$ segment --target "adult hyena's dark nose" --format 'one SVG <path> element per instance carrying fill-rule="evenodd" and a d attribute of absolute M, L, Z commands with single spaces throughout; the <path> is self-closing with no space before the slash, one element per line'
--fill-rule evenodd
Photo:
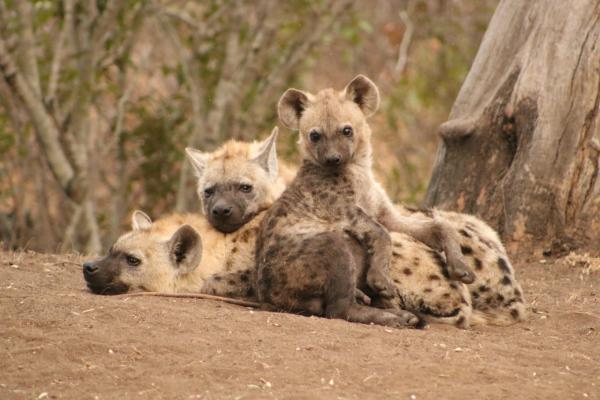
<path fill-rule="evenodd" d="M 212 212 L 213 216 L 218 218 L 222 218 L 229 217 L 232 213 L 232 207 L 230 206 L 225 206 L 219 205 L 214 207 L 213 206 Z"/>
<path fill-rule="evenodd" d="M 342 160 L 340 155 L 334 155 L 326 158 L 326 164 L 329 166 L 338 166 L 341 164 L 341 160 Z"/>
<path fill-rule="evenodd" d="M 83 265 L 83 270 L 85 275 L 91 275 L 95 273 L 98 269 L 98 268 L 99 267 L 92 262 L 85 262 Z"/>

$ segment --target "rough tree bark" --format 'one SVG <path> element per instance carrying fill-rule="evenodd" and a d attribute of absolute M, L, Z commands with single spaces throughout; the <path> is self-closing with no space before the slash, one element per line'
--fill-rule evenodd
<path fill-rule="evenodd" d="M 560 239 L 600 239 L 600 186 L 598 175 L 600 167 L 599 122 L 600 82 L 600 0 L 563 1 L 559 0 L 502 0 L 495 12 L 470 71 L 458 95 L 447 122 L 441 125 L 439 131 L 443 141 L 440 145 L 424 205 L 477 214 L 493 225 L 515 249 L 522 243 Z"/>

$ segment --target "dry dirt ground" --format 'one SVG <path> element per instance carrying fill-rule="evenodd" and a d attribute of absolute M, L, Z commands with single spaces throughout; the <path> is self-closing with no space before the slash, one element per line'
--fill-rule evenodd
<path fill-rule="evenodd" d="M 174 398 L 179 399 L 369 399 L 373 398 L 398 399 L 595 399 L 600 398 L 600 272 L 589 272 L 583 263 L 563 259 L 547 262 L 514 260 L 528 300 L 536 311 L 527 322 L 505 328 L 484 327 L 465 331 L 433 324 L 428 330 L 395 330 L 340 321 L 264 312 L 207 300 L 93 295 L 85 289 L 78 257 L 21 253 L 0 253 L 0 399 L 40 399 L 49 398 L 102 399 Z"/>

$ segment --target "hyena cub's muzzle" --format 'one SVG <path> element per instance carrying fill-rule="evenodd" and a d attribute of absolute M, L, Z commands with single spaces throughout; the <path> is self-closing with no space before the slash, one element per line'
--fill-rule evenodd
<path fill-rule="evenodd" d="M 85 262 L 83 265 L 83 273 L 87 286 L 93 293 L 106 295 L 126 293 L 129 289 L 129 286 L 119 280 L 119 268 L 112 263 L 106 257 L 99 260 Z"/>

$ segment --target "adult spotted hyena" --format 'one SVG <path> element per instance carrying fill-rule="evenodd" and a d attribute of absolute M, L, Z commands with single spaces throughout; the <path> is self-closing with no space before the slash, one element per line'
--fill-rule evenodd
<path fill-rule="evenodd" d="M 253 279 L 255 238 L 261 217 L 255 218 L 233 233 L 224 234 L 214 229 L 203 216 L 191 214 L 174 214 L 154 222 L 142 211 L 134 211 L 132 219 L 132 230 L 121 236 L 111 247 L 107 255 L 99 260 L 84 262 L 83 273 L 88 288 L 93 292 L 99 294 L 118 294 L 133 291 L 145 291 L 171 293 L 196 292 L 232 297 L 255 298 Z"/>
<path fill-rule="evenodd" d="M 193 166 L 197 179 L 197 192 L 201 202 L 203 212 L 213 227 L 224 233 L 229 233 L 238 229 L 253 218 L 257 213 L 268 208 L 281 194 L 294 175 L 291 169 L 284 164 L 278 163 L 276 149 L 276 141 L 279 129 L 274 128 L 270 136 L 262 142 L 254 142 L 250 143 L 230 140 L 213 152 L 204 152 L 190 148 L 185 148 L 189 160 Z"/>

